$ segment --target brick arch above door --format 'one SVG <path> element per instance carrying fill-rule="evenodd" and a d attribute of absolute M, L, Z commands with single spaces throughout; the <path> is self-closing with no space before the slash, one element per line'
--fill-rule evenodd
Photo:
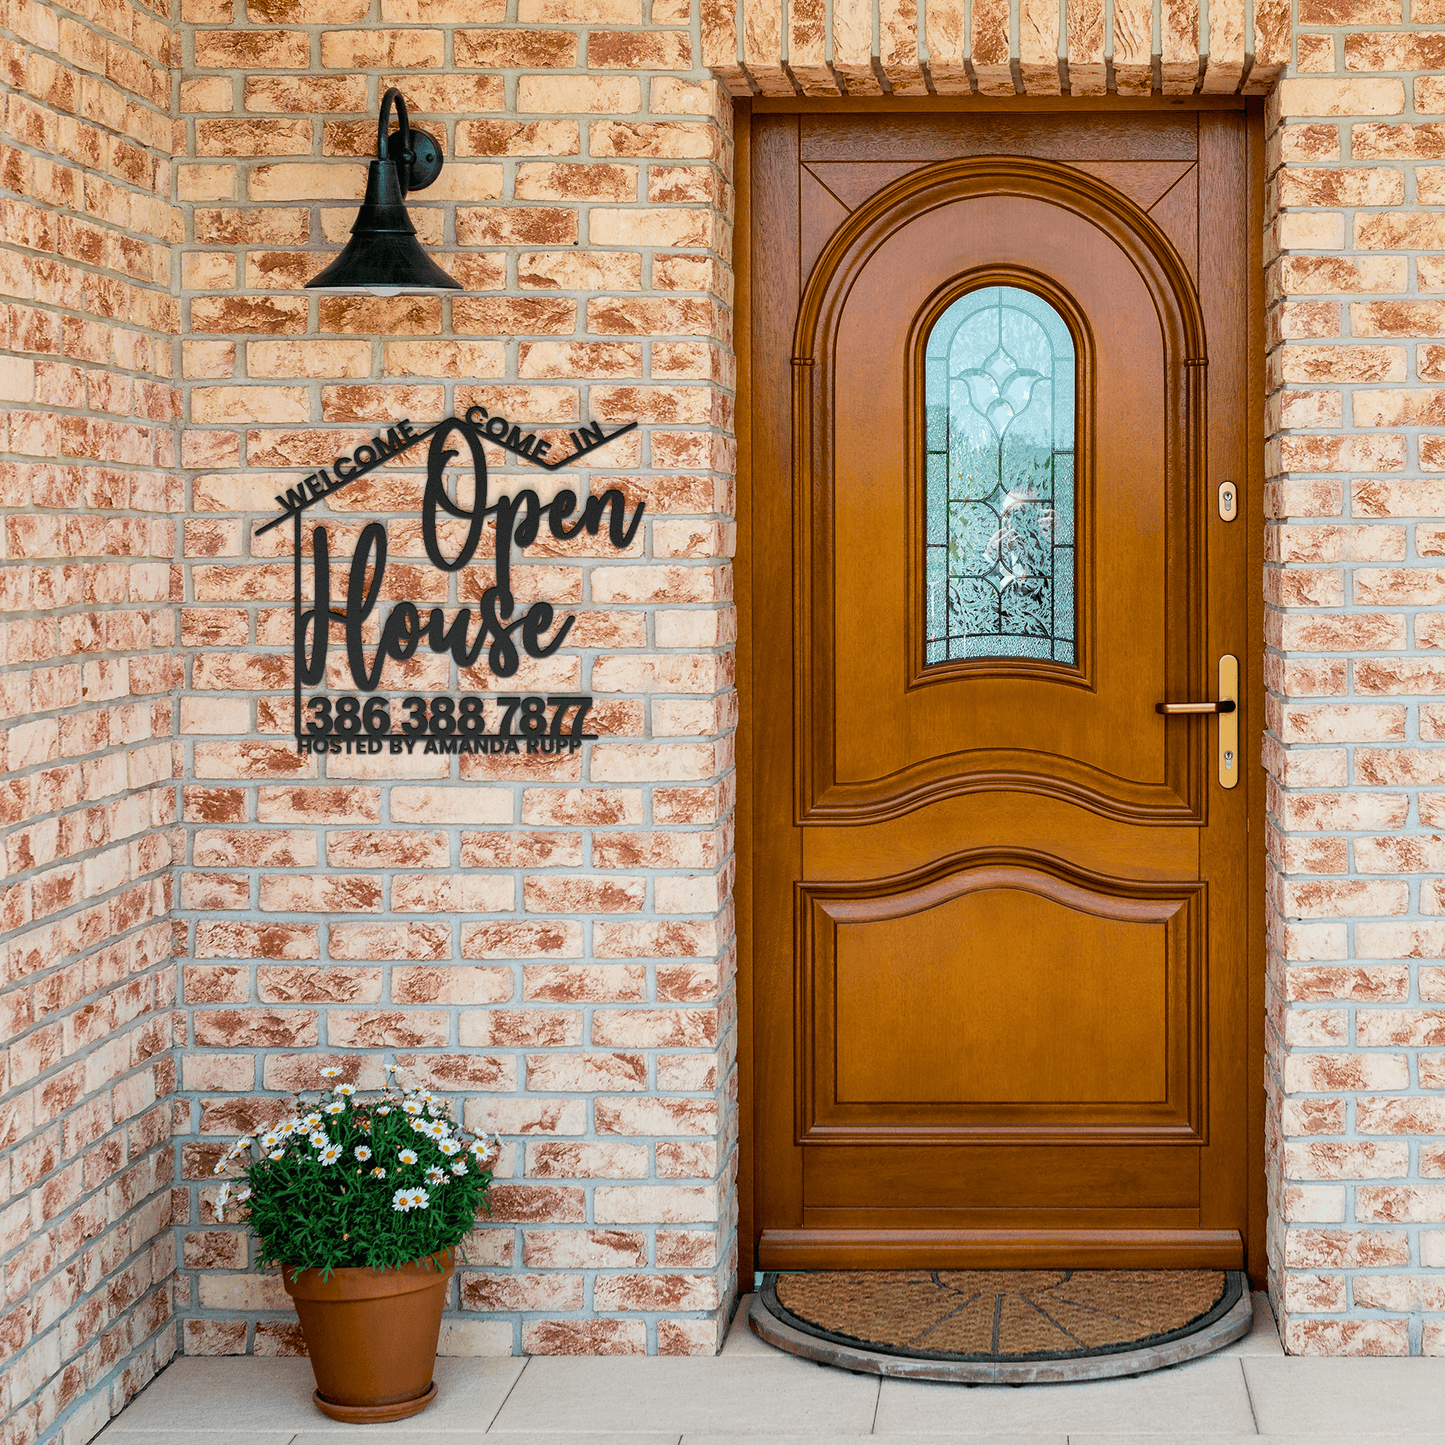
<path fill-rule="evenodd" d="M 1290 60 L 1290 0 L 1216 0 L 1202 17 L 1200 0 L 1114 0 L 1111 11 L 1099 0 L 1008 0 L 934 0 L 925 7 L 911 0 L 799 0 L 706 0 L 701 3 L 703 61 L 736 95 L 789 96 L 1059 95 L 1104 96 L 1267 94 Z"/>

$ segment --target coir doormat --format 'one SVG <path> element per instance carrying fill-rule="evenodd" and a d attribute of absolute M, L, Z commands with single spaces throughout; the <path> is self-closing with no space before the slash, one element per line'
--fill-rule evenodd
<path fill-rule="evenodd" d="M 782 1323 L 817 1339 L 874 1353 L 920 1360 L 1030 1364 L 1148 1351 L 1208 1330 L 1240 1304 L 1245 1276 L 1235 1271 L 1105 1270 L 921 1270 L 766 1274 L 761 1292 L 763 1307 Z"/>

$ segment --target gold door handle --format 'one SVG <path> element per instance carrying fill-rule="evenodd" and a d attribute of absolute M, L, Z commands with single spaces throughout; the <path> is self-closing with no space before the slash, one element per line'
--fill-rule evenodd
<path fill-rule="evenodd" d="M 1156 703 L 1156 712 L 1166 716 L 1212 714 L 1219 715 L 1217 746 L 1218 754 L 1218 782 L 1222 788 L 1233 789 L 1239 780 L 1238 735 L 1238 662 L 1236 656 L 1225 654 L 1220 657 L 1218 668 L 1218 700 L 1212 702 Z"/>
<path fill-rule="evenodd" d="M 1156 712 L 1163 715 L 1227 714 L 1236 711 L 1237 702 L 1233 699 L 1222 699 L 1214 702 L 1155 703 Z"/>

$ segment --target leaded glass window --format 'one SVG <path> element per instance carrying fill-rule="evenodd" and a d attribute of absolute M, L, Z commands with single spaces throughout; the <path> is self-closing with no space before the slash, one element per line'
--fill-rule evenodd
<path fill-rule="evenodd" d="M 925 362 L 926 432 L 926 664 L 977 658 L 1032 658 L 1075 664 L 1075 351 L 1070 330 L 1057 310 L 1036 294 L 1013 286 L 993 286 L 963 294 L 938 318 L 928 337 Z"/>

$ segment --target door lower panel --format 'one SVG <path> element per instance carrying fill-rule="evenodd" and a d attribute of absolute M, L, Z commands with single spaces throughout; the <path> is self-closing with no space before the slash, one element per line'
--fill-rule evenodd
<path fill-rule="evenodd" d="M 1147 1230 L 845 1230 L 830 1229 L 763 1230 L 758 1250 L 758 1268 L 777 1270 L 1029 1268 L 1188 1268 L 1241 1269 L 1244 1261 L 1243 1243 L 1239 1232 L 1179 1228 Z"/>

